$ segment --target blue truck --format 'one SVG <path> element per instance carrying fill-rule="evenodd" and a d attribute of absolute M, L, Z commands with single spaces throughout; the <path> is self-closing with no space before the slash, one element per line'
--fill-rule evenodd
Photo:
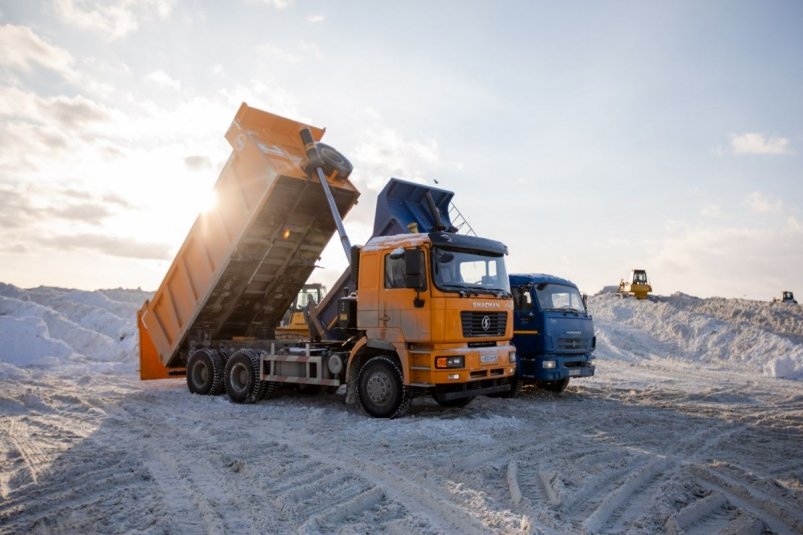
<path fill-rule="evenodd" d="M 534 384 L 549 391 L 562 392 L 568 385 L 571 378 L 590 377 L 594 375 L 595 369 L 593 352 L 596 344 L 592 318 L 587 309 L 585 300 L 574 283 L 566 279 L 544 274 L 510 274 L 509 279 L 514 301 L 514 332 L 513 343 L 517 350 L 517 366 L 516 383 L 510 394 L 517 394 L 522 384 Z"/>

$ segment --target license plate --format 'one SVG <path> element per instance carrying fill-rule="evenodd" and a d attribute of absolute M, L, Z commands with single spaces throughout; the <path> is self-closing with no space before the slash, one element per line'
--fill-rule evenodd
<path fill-rule="evenodd" d="M 495 364 L 497 361 L 497 355 L 495 354 L 483 354 L 480 356 L 480 360 L 481 364 Z"/>
<path fill-rule="evenodd" d="M 581 376 L 582 370 L 578 369 L 573 369 L 569 370 L 569 376 Z"/>

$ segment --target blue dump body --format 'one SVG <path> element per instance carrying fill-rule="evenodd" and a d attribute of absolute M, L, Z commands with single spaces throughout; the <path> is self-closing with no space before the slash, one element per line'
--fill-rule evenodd
<path fill-rule="evenodd" d="M 449 205 L 455 193 L 426 185 L 404 181 L 396 178 L 392 178 L 378 196 L 375 217 L 373 236 L 386 236 L 409 233 L 411 229 L 407 226 L 415 223 L 418 232 L 427 233 L 436 231 L 439 222 L 446 230 L 453 229 L 449 214 Z M 439 216 L 440 222 L 436 221 L 429 206 L 429 200 L 429 196 Z"/>
<path fill-rule="evenodd" d="M 509 278 L 514 300 L 514 332 L 513 343 L 517 349 L 517 378 L 523 382 L 534 382 L 558 390 L 564 388 L 570 378 L 594 376 L 593 351 L 596 345 L 592 317 L 588 314 L 576 285 L 568 280 L 545 274 L 510 274 Z"/>
<path fill-rule="evenodd" d="M 446 190 L 427 185 L 410 182 L 392 177 L 377 197 L 373 237 L 412 233 L 411 224 L 416 226 L 415 232 L 427 233 L 436 231 L 439 223 L 444 229 L 452 231 L 456 230 L 450 219 L 449 210 L 454 193 Z M 312 320 L 323 339 L 339 339 L 345 336 L 334 329 L 338 310 L 338 298 L 353 292 L 355 287 L 349 266 L 344 272 L 314 312 Z M 433 213 L 438 213 L 438 223 Z"/>

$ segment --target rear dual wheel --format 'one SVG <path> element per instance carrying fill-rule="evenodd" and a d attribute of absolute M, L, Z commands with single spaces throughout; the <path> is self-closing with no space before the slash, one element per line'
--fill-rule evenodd
<path fill-rule="evenodd" d="M 223 375 L 227 394 L 234 403 L 253 403 L 271 395 L 276 383 L 260 380 L 260 352 L 255 350 L 242 349 L 235 352 L 227 361 Z"/>
<path fill-rule="evenodd" d="M 223 392 L 224 359 L 217 350 L 209 348 L 203 348 L 195 351 L 190 355 L 187 364 L 186 377 L 188 388 L 190 392 L 201 395 L 217 395 Z"/>

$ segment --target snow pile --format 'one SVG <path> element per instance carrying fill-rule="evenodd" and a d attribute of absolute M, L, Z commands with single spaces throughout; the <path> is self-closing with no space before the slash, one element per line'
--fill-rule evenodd
<path fill-rule="evenodd" d="M 771 377 L 803 380 L 803 308 L 796 305 L 778 304 L 748 300 L 714 298 L 702 299 L 678 293 L 668 297 L 660 297 L 657 302 L 622 298 L 615 294 L 599 294 L 591 298 L 589 306 L 594 317 L 598 340 L 598 356 L 627 359 L 640 358 L 667 358 L 699 363 L 728 370 L 753 372 Z"/>
<path fill-rule="evenodd" d="M 118 369 L 134 371 L 137 365 L 136 311 L 150 294 L 139 290 L 101 290 L 92 292 L 46 287 L 25 290 L 6 284 L 0 284 L 0 376 L 15 376 L 19 374 L 17 367 L 47 368 L 52 369 L 71 364 L 94 367 L 100 369 L 114 366 Z"/>
<path fill-rule="evenodd" d="M 594 318 L 598 341 L 597 357 L 630 361 L 657 358 L 674 359 L 726 370 L 752 373 L 779 378 L 803 380 L 803 307 L 737 299 L 702 299 L 682 294 L 659 298 L 658 302 L 623 299 L 616 294 L 603 293 L 592 296 L 589 305 Z M 136 312 L 151 294 L 140 290 L 100 290 L 91 292 L 47 287 L 24 289 L 0 283 L 0 378 L 21 377 L 29 370 L 42 369 L 56 370 L 70 366 L 83 366 L 82 373 L 110 371 L 134 374 L 138 368 Z"/>

